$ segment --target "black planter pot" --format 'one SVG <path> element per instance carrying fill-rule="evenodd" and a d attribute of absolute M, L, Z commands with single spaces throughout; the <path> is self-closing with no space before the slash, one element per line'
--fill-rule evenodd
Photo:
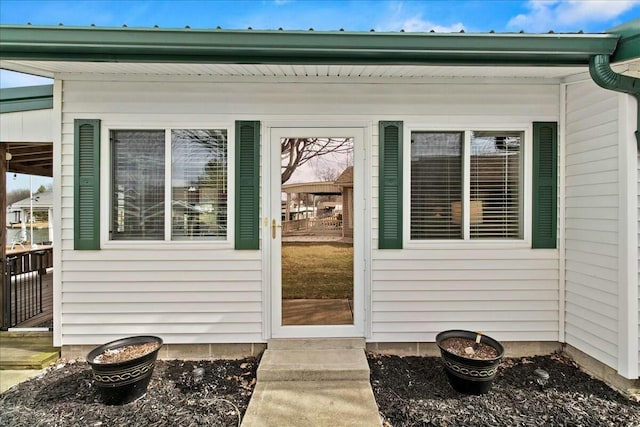
<path fill-rule="evenodd" d="M 102 400 L 106 405 L 119 405 L 129 403 L 141 397 L 145 394 L 153 372 L 158 352 L 163 343 L 161 338 L 154 336 L 134 336 L 113 341 L 96 348 L 89 353 L 86 360 L 92 368 L 95 385 L 99 388 Z M 96 357 L 108 350 L 113 350 L 128 346 L 148 343 L 156 343 L 157 347 L 154 351 L 139 357 L 120 362 L 110 363 L 96 363 Z"/>
<path fill-rule="evenodd" d="M 442 342 L 450 338 L 463 338 L 475 341 L 477 334 L 476 332 L 461 330 L 450 330 L 439 333 L 435 338 L 441 353 L 441 358 L 443 362 L 447 376 L 451 385 L 456 391 L 466 394 L 483 394 L 489 392 L 496 374 L 501 360 L 504 355 L 504 348 L 499 342 L 485 335 L 482 334 L 481 343 L 488 345 L 497 350 L 498 356 L 491 359 L 474 359 L 461 356 L 452 353 L 448 351 L 442 346 Z"/>

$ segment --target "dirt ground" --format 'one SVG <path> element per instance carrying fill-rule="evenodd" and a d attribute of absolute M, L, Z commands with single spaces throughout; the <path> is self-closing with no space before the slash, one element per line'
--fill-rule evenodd
<path fill-rule="evenodd" d="M 439 358 L 386 356 L 368 354 L 372 386 L 376 400 L 387 427 L 430 426 L 640 426 L 640 405 L 580 371 L 572 361 L 560 355 L 504 360 L 490 393 L 479 396 L 467 396 L 455 392 L 448 383 Z M 158 361 L 146 396 L 130 404 L 119 406 L 107 406 L 101 403 L 88 365 L 83 362 L 59 362 L 41 376 L 22 383 L 0 395 L 0 426 L 34 426 L 238 426 L 250 399 L 254 387 L 258 358 L 239 360 L 203 361 Z M 538 384 L 533 373 L 537 367 L 549 372 L 549 382 L 543 387 Z"/>

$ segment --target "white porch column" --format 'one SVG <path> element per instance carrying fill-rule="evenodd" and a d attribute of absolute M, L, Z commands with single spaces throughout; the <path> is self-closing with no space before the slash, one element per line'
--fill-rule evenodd
<path fill-rule="evenodd" d="M 48 210 L 48 240 L 52 242 L 54 241 L 53 220 L 53 209 L 51 206 Z"/>

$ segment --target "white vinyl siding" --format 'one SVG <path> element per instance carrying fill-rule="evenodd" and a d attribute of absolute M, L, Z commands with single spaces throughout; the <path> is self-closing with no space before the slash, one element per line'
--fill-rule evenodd
<path fill-rule="evenodd" d="M 52 140 L 52 109 L 42 109 L 44 110 L 24 111 L 20 112 L 2 113 L 0 121 L 0 141 L 5 142 L 27 142 L 31 143 L 44 142 L 50 143 Z"/>
<path fill-rule="evenodd" d="M 189 249 L 156 251 L 102 250 L 96 253 L 65 250 L 63 257 L 62 325 L 65 337 L 64 344 L 104 342 L 116 336 L 143 334 L 161 335 L 169 343 L 193 343 L 196 335 L 199 342 L 261 342 L 261 282 L 259 253 L 235 252 L 231 250 L 209 250 Z"/>
<path fill-rule="evenodd" d="M 421 342 L 434 341 L 437 333 L 447 329 L 463 329 L 478 330 L 504 341 L 558 341 L 558 259 L 556 250 L 506 249 L 479 249 L 448 249 L 388 251 L 374 251 L 372 316 L 374 341 Z"/>
<path fill-rule="evenodd" d="M 637 158 L 637 190 L 638 194 L 637 203 L 638 208 L 637 211 L 638 233 L 637 234 L 638 256 L 638 261 L 637 265 L 638 273 L 638 284 L 639 288 L 638 291 L 639 299 L 638 303 L 639 311 L 639 322 L 640 320 L 640 153 Z M 640 348 L 640 322 L 638 326 L 638 330 L 639 350 Z M 640 371 L 640 351 L 638 356 L 639 366 L 639 373 Z M 640 108 L 639 104 L 636 108 Z"/>
<path fill-rule="evenodd" d="M 566 154 L 564 161 L 566 177 L 565 203 L 566 267 L 566 342 L 608 365 L 617 369 L 618 355 L 618 226 L 619 210 L 618 153 L 618 93 L 604 90 L 590 82 L 568 85 L 567 90 Z"/>
<path fill-rule="evenodd" d="M 91 76 L 65 75 L 62 105 L 61 190 L 61 345 L 96 344 L 128 334 L 158 334 L 169 343 L 261 342 L 265 340 L 265 290 L 262 251 L 234 251 L 230 244 L 178 242 L 156 247 L 148 241 L 141 250 L 107 242 L 100 251 L 73 251 L 73 119 L 100 118 L 103 137 L 108 128 L 206 127 L 231 126 L 235 120 L 260 120 L 263 124 L 301 122 L 325 127 L 368 123 L 372 136 L 365 148 L 368 168 L 365 174 L 371 228 L 364 237 L 377 247 L 378 193 L 377 124 L 379 120 L 401 120 L 427 126 L 449 127 L 482 122 L 490 130 L 525 126 L 534 121 L 556 121 L 559 115 L 559 87 L 557 82 L 500 84 L 466 79 L 463 84 L 407 82 L 389 84 L 339 80 L 327 83 L 253 83 L 178 81 L 153 75 L 154 82 L 126 81 L 126 77 L 109 76 L 110 81 L 90 81 Z M 370 341 L 433 341 L 438 331 L 454 327 L 482 330 L 502 340 L 558 341 L 558 259 L 556 250 L 532 250 L 523 241 L 501 243 L 493 249 L 481 242 L 457 242 L 458 248 L 408 249 L 400 251 L 372 251 L 371 280 L 365 291 L 373 312 L 367 315 L 367 334 Z M 234 138 L 229 134 L 230 153 Z"/>

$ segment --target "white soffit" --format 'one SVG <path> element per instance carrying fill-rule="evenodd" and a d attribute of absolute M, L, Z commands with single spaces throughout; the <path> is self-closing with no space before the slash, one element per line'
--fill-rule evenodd
<path fill-rule="evenodd" d="M 436 78 L 466 77 L 497 78 L 530 78 L 559 79 L 588 71 L 587 67 L 547 67 L 481 66 L 477 67 L 461 66 L 378 65 L 292 65 L 270 64 L 204 64 L 182 63 L 124 63 L 5 60 L 0 62 L 1 68 L 49 77 L 53 77 L 57 74 L 145 75 L 172 76 L 196 76 L 302 78 L 307 77 L 330 78 L 340 77 L 347 78 Z"/>

